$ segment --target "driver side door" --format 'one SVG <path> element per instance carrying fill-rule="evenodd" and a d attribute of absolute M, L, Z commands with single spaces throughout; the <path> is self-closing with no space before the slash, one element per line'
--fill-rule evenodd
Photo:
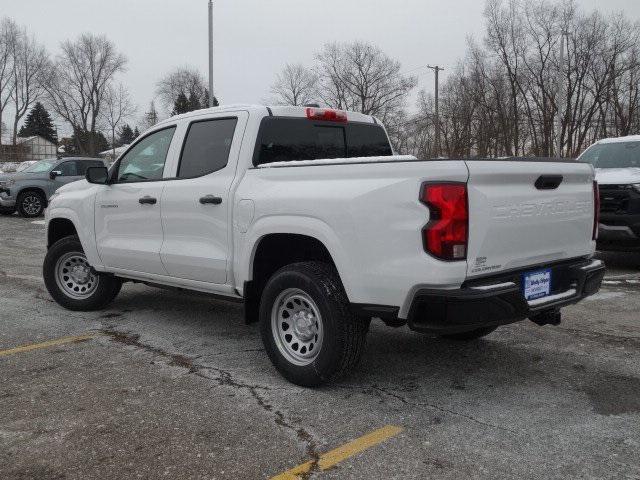
<path fill-rule="evenodd" d="M 163 179 L 167 158 L 173 155 L 175 126 L 170 126 L 150 133 L 139 141 L 120 158 L 110 176 L 110 183 L 102 187 L 96 197 L 95 206 L 95 224 L 97 249 L 103 264 L 110 269 L 159 275 L 167 275 L 160 258 L 160 250 L 163 240 L 163 233 L 160 214 L 161 210 L 162 193 L 165 186 Z"/>

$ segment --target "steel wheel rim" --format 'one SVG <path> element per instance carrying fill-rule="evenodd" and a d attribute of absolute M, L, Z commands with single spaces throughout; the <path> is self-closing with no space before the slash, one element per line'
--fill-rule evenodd
<path fill-rule="evenodd" d="M 42 206 L 40 198 L 36 195 L 31 194 L 26 196 L 25 196 L 22 202 L 22 207 L 25 212 L 29 215 L 35 215 L 41 211 Z"/>
<path fill-rule="evenodd" d="M 323 336 L 323 321 L 318 307 L 311 297 L 305 292 L 296 288 L 289 288 L 280 293 L 273 304 L 271 316 L 271 322 L 272 334 L 279 351 L 289 362 L 299 366 L 304 366 L 313 362 L 321 351 Z"/>
<path fill-rule="evenodd" d="M 55 277 L 58 287 L 69 297 L 75 299 L 85 299 L 91 296 L 97 288 L 99 281 L 99 277 L 91 268 L 84 254 L 79 252 L 70 252 L 63 255 L 57 260 L 55 268 Z"/>

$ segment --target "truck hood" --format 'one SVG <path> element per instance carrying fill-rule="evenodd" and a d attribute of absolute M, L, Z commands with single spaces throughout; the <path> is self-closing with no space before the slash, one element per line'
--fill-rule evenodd
<path fill-rule="evenodd" d="M 12 180 L 19 181 L 32 179 L 41 177 L 42 178 L 46 178 L 42 174 L 38 174 L 19 172 L 21 173 L 8 173 L 0 175 L 0 181 Z"/>
<path fill-rule="evenodd" d="M 614 168 L 600 169 L 596 168 L 595 170 L 597 183 L 605 185 L 618 184 L 629 184 L 640 183 L 640 168 Z"/>
<path fill-rule="evenodd" d="M 92 186 L 86 180 L 82 179 L 63 185 L 56 190 L 56 193 L 61 193 L 77 191 L 84 190 Z"/>

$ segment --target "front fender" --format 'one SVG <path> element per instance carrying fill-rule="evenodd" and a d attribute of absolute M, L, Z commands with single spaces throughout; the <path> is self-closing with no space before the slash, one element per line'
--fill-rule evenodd
<path fill-rule="evenodd" d="M 45 212 L 46 239 L 48 237 L 50 224 L 52 220 L 59 219 L 65 219 L 72 222 L 76 230 L 86 256 L 88 261 L 92 267 L 99 271 L 103 270 L 104 267 L 98 253 L 95 238 L 94 224 L 93 220 L 89 221 L 83 221 L 81 217 L 93 219 L 93 202 L 88 202 L 90 205 L 83 204 L 81 208 L 81 216 L 74 210 L 70 208 L 61 206 L 56 206 L 54 201 Z"/>

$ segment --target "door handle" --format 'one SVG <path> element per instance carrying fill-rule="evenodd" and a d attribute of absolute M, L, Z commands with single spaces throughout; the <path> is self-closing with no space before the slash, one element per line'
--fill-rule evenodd
<path fill-rule="evenodd" d="M 152 205 L 157 203 L 157 199 L 149 196 L 145 196 L 139 199 L 139 201 L 140 204 L 150 204 Z"/>
<path fill-rule="evenodd" d="M 218 205 L 222 203 L 222 199 L 221 197 L 217 197 L 213 195 L 207 195 L 200 198 L 199 201 L 202 204 L 209 204 Z"/>

